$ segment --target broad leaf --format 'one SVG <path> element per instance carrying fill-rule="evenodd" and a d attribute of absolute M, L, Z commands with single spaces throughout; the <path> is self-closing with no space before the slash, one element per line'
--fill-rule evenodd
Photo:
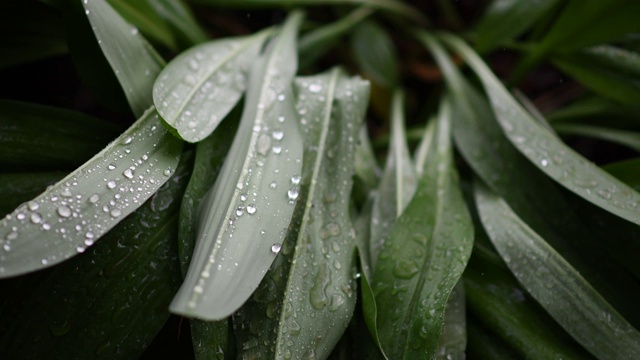
<path fill-rule="evenodd" d="M 24 358 L 35 359 L 73 359 L 88 358 L 129 359 L 138 358 L 160 330 L 169 317 L 167 307 L 180 282 L 176 245 L 179 203 L 188 179 L 191 157 L 186 155 L 171 179 L 141 207 L 107 234 L 100 243 L 90 248 L 82 255 L 49 270 L 15 279 L 0 308 L 0 357 L 8 359 Z"/>
<path fill-rule="evenodd" d="M 391 89 L 395 88 L 398 84 L 399 78 L 399 71 L 396 51 L 393 43 L 390 37 L 384 29 L 374 21 L 366 20 L 357 25 L 353 31 L 351 38 L 351 45 L 355 59 L 363 73 L 369 77 L 377 84 L 386 88 Z"/>
<path fill-rule="evenodd" d="M 559 324 L 581 344 L 594 355 L 602 359 L 633 359 L 640 351 L 640 335 L 605 299 L 601 297 L 577 271 L 514 213 L 504 201 L 481 184 L 476 183 L 475 194 L 479 213 L 484 227 L 492 242 L 516 278 Z"/>
<path fill-rule="evenodd" d="M 160 57 L 141 35 L 137 29 L 126 22 L 103 0 L 88 0 L 83 2 L 86 14 L 92 26 L 94 33 L 99 44 L 121 85 L 135 116 L 140 116 L 153 104 L 152 97 L 153 82 L 164 65 L 164 61 Z"/>
<path fill-rule="evenodd" d="M 457 175 L 453 163 L 453 153 L 450 141 L 450 108 L 448 103 L 443 103 L 423 174 L 413 198 L 396 222 L 390 235 L 381 250 L 373 278 L 373 287 L 379 312 L 377 327 L 382 346 L 389 358 L 397 359 L 432 358 L 438 350 L 438 341 L 441 333 L 446 303 L 468 260 L 473 242 L 473 231 L 470 217 L 458 186 Z"/>
<path fill-rule="evenodd" d="M 89 159 L 103 148 L 121 132 L 118 126 L 84 114 L 68 110 L 33 104 L 6 100 L 0 100 L 0 172 L 34 170 L 70 170 L 80 165 Z"/>
<path fill-rule="evenodd" d="M 463 57 L 479 77 L 487 93 L 498 121 L 507 137 L 517 149 L 543 172 L 563 186 L 592 203 L 629 221 L 640 224 L 640 212 L 636 209 L 640 203 L 640 194 L 585 159 L 558 139 L 541 125 L 534 120 L 517 102 L 509 93 L 483 61 L 462 41 L 452 35 L 443 35 L 442 38 Z"/>
<path fill-rule="evenodd" d="M 637 105 L 640 101 L 640 54 L 611 46 L 600 46 L 575 53 L 557 56 L 553 59 L 553 63 L 585 86 L 602 96 L 624 104 Z"/>
<path fill-rule="evenodd" d="M 380 250 L 390 233 L 396 220 L 402 213 L 411 200 L 415 192 L 417 184 L 416 171 L 410 157 L 408 147 L 406 142 L 404 110 L 404 94 L 401 89 L 394 92 L 391 116 L 392 129 L 390 133 L 392 137 L 383 175 L 378 188 L 375 194 L 372 212 L 370 236 L 370 254 L 372 270 L 374 269 Z"/>
<path fill-rule="evenodd" d="M 153 99 L 158 110 L 164 121 L 177 132 L 180 137 L 189 142 L 197 142 L 209 136 L 218 125 L 238 102 L 247 88 L 246 73 L 250 64 L 256 59 L 263 43 L 270 31 L 266 30 L 251 36 L 218 40 L 194 47 L 182 53 L 170 63 L 160 74 L 153 88 Z M 276 97 L 275 92 L 270 95 Z"/>
<path fill-rule="evenodd" d="M 297 32 L 303 16 L 299 11 L 290 15 L 279 34 L 255 63 L 250 73 L 248 93 L 238 131 L 220 174 L 202 204 L 199 218 L 197 246 L 185 282 L 171 305 L 172 312 L 205 320 L 217 320 L 229 316 L 245 302 L 258 285 L 279 251 L 292 215 L 295 203 L 299 195 L 299 178 L 302 166 L 302 140 L 299 132 L 291 87 L 297 64 L 295 46 Z"/>
<path fill-rule="evenodd" d="M 150 197 L 174 172 L 179 159 L 183 143 L 168 134 L 160 125 L 157 113 L 152 108 L 129 129 L 102 151 L 41 195 L 18 208 L 0 222 L 0 240 L 6 252 L 0 260 L 0 277 L 14 276 L 50 266 L 83 252 L 97 240 Z"/>
<path fill-rule="evenodd" d="M 485 11 L 476 30 L 477 34 L 476 49 L 482 53 L 490 51 L 507 41 L 511 40 L 523 33 L 542 16 L 558 4 L 559 0 L 526 1 L 512 0 L 493 0 Z"/>

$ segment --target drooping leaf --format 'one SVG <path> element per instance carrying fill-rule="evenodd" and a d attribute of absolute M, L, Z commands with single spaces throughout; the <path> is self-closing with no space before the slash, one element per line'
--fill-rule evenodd
<path fill-rule="evenodd" d="M 163 45 L 174 52 L 177 48 L 176 40 L 170 28 L 159 15 L 149 1 L 106 0 L 109 4 L 124 20 L 138 29 L 149 39 Z"/>
<path fill-rule="evenodd" d="M 227 317 L 239 308 L 256 288 L 279 251 L 293 212 L 295 201 L 299 195 L 298 180 L 302 166 L 302 140 L 299 132 L 291 87 L 297 64 L 295 46 L 297 32 L 303 16 L 301 12 L 293 12 L 288 18 L 279 34 L 255 63 L 250 73 L 248 92 L 238 131 L 219 176 L 202 204 L 199 220 L 197 246 L 186 279 L 171 306 L 173 312 L 205 320 L 218 320 Z"/>
<path fill-rule="evenodd" d="M 498 121 L 507 137 L 517 149 L 543 172 L 563 186 L 592 203 L 629 221 L 640 224 L 640 213 L 637 209 L 640 199 L 640 193 L 622 183 L 585 159 L 550 133 L 534 120 L 515 100 L 481 59 L 462 41 L 452 35 L 442 35 L 442 39 L 462 56 L 479 77 L 491 101 L 492 107 Z"/>
<path fill-rule="evenodd" d="M 640 350 L 640 334 L 599 294 L 591 286 L 576 270 L 515 214 L 503 200 L 481 184 L 476 183 L 475 194 L 479 213 L 484 227 L 492 242 L 516 278 L 559 324 L 583 346 L 598 358 L 605 359 L 633 359 Z"/>
<path fill-rule="evenodd" d="M 44 191 L 50 185 L 54 184 L 67 175 L 65 172 L 28 172 L 24 173 L 16 173 L 0 174 L 0 217 L 9 213 L 21 204 L 35 197 Z"/>
<path fill-rule="evenodd" d="M 266 37 L 272 31 L 268 30 L 251 36 L 218 40 L 197 46 L 182 53 L 169 64 L 160 74 L 153 88 L 153 99 L 163 120 L 178 133 L 180 137 L 189 142 L 197 142 L 209 136 L 218 125 L 239 101 L 247 87 L 246 74 L 249 66 L 256 58 Z"/>
<path fill-rule="evenodd" d="M 0 100 L 0 172 L 17 171 L 26 171 L 59 170 L 72 169 L 80 165 L 102 149 L 121 132 L 118 126 L 77 112 L 46 106 L 6 100 Z"/>
<path fill-rule="evenodd" d="M 195 247 L 197 226 L 197 213 L 203 198 L 217 177 L 231 143 L 240 115 L 240 108 L 236 107 L 229 115 L 226 121 L 221 124 L 210 136 L 197 144 L 196 149 L 196 156 L 192 174 L 181 203 L 180 214 L 180 230 L 178 236 L 178 248 L 181 268 L 183 276 L 186 276 L 188 267 Z M 229 325 L 227 320 L 207 322 L 194 319 L 190 319 L 192 341 L 195 355 L 197 359 L 223 359 L 227 356 Z"/>
<path fill-rule="evenodd" d="M 179 203 L 188 179 L 191 157 L 187 155 L 170 180 L 141 207 L 118 225 L 98 244 L 88 249 L 85 253 L 49 270 L 10 280 L 14 282 L 10 293 L 6 293 L 0 311 L 0 357 L 8 359 L 24 358 L 39 359 L 78 359 L 82 358 L 117 359 L 138 358 L 160 330 L 170 315 L 166 308 L 180 281 L 176 244 Z"/>
<path fill-rule="evenodd" d="M 584 136 L 619 144 L 640 152 L 640 133 L 638 132 L 627 131 L 610 128 L 585 125 L 575 124 L 558 124 L 553 127 L 557 132 L 563 135 L 573 135 Z"/>
<path fill-rule="evenodd" d="M 104 54 L 112 68 L 122 87 L 135 116 L 140 117 L 153 103 L 152 94 L 153 84 L 155 79 L 164 65 L 164 61 L 146 41 L 135 27 L 133 27 L 120 17 L 105 0 L 88 0 L 83 2 L 86 14 L 91 24 L 96 38 Z"/>
<path fill-rule="evenodd" d="M 351 45 L 355 59 L 362 71 L 376 83 L 388 89 L 392 89 L 398 86 L 399 78 L 399 71 L 396 51 L 392 40 L 383 27 L 370 20 L 365 20 L 358 24 L 353 31 L 351 38 Z"/>
<path fill-rule="evenodd" d="M 83 252 L 104 234 L 153 195 L 175 170 L 181 153 L 182 143 L 170 135 L 161 127 L 155 110 L 150 109 L 144 116 L 107 147 L 84 164 L 38 197 L 19 207 L 7 217 L 0 221 L 0 238 L 6 253 L 0 260 L 0 277 L 14 276 L 50 266 Z"/>
<path fill-rule="evenodd" d="M 148 0 L 153 9 L 159 14 L 172 29 L 178 43 L 181 47 L 186 48 L 196 44 L 202 43 L 206 41 L 208 37 L 204 30 L 200 27 L 191 10 L 182 0 Z"/>
<path fill-rule="evenodd" d="M 553 57 L 553 63 L 585 86 L 602 96 L 624 104 L 637 105 L 640 101 L 640 54 L 611 46 L 599 46 L 574 53 Z"/>
<path fill-rule="evenodd" d="M 66 53 L 67 47 L 63 30 L 62 18 L 49 6 L 32 1 L 3 1 L 0 7 L 0 54 L 0 69 Z"/>
<path fill-rule="evenodd" d="M 543 15 L 555 6 L 560 1 L 556 0 L 528 1 L 508 0 L 494 0 L 489 5 L 481 19 L 476 30 L 477 34 L 476 48 L 478 52 L 482 53 L 489 52 L 505 42 L 513 39 L 523 33 Z"/>
<path fill-rule="evenodd" d="M 389 237 L 382 247 L 373 275 L 373 287 L 379 312 L 377 327 L 383 349 L 389 358 L 398 359 L 432 358 L 436 354 L 441 333 L 446 303 L 468 260 L 473 242 L 473 230 L 470 217 L 458 186 L 457 174 L 453 164 L 453 153 L 450 141 L 450 105 L 445 102 L 441 107 L 433 141 L 415 195 L 395 224 Z"/>
<path fill-rule="evenodd" d="M 467 342 L 466 319 L 466 309 L 464 285 L 460 280 L 452 291 L 447 302 L 444 318 L 442 332 L 438 341 L 438 349 L 436 355 L 436 359 L 456 360 L 465 359 L 465 351 Z"/>
<path fill-rule="evenodd" d="M 408 146 L 406 142 L 404 110 L 404 91 L 397 89 L 394 94 L 391 114 L 392 136 L 384 171 L 374 198 L 371 221 L 370 240 L 370 254 L 372 270 L 374 269 L 380 250 L 390 233 L 396 220 L 411 200 L 415 192 L 417 184 L 416 170 L 409 154 Z"/>
<path fill-rule="evenodd" d="M 423 33 L 419 36 L 430 49 L 444 73 L 450 93 L 457 95 L 449 97 L 454 104 L 454 123 L 453 132 L 457 148 L 474 171 L 490 188 L 504 198 L 523 220 L 538 233 L 594 286 L 612 304 L 635 324 L 640 320 L 635 310 L 640 291 L 637 284 L 623 267 L 609 256 L 611 248 L 620 249 L 621 253 L 634 253 L 634 245 L 613 237 L 599 238 L 587 229 L 581 216 L 574 211 L 556 184 L 524 157 L 506 137 L 497 122 L 488 102 L 463 79 L 442 47 L 433 37 Z M 626 267 L 631 269 L 636 266 L 632 263 L 625 263 Z M 616 256 L 615 259 L 624 263 L 625 257 Z M 616 246 L 609 246 L 614 241 Z"/>

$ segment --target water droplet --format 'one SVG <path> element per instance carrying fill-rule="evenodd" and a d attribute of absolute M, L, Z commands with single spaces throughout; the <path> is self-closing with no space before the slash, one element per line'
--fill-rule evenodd
<path fill-rule="evenodd" d="M 293 201 L 297 199 L 299 195 L 299 190 L 296 188 L 292 188 L 288 190 L 287 195 L 289 199 L 289 200 Z"/>
<path fill-rule="evenodd" d="M 267 155 L 269 150 L 271 146 L 271 139 L 268 135 L 263 134 L 258 138 L 257 149 L 258 153 L 265 156 Z"/>
<path fill-rule="evenodd" d="M 282 148 L 279 146 L 274 146 L 272 149 L 273 153 L 276 154 L 280 154 L 282 152 Z"/>
<path fill-rule="evenodd" d="M 135 36 L 136 35 L 138 34 L 138 28 L 134 27 L 132 27 L 131 30 L 131 34 Z"/>
<path fill-rule="evenodd" d="M 131 179 L 134 177 L 133 170 L 131 168 L 127 168 L 123 173 L 123 174 L 126 178 Z"/>
<path fill-rule="evenodd" d="M 91 239 L 88 238 L 84 240 L 84 244 L 87 246 L 89 246 L 93 245 L 94 241 L 95 240 Z"/>
<path fill-rule="evenodd" d="M 243 201 L 243 202 L 247 200 L 247 195 L 245 194 L 241 194 L 240 196 L 240 200 Z"/>
<path fill-rule="evenodd" d="M 282 247 L 281 244 L 277 243 L 276 243 L 271 246 L 271 252 L 275 254 L 279 253 Z"/>
<path fill-rule="evenodd" d="M 273 130 L 272 137 L 276 140 L 282 140 L 284 136 L 284 132 L 281 130 L 275 130 L 274 132 Z"/>
<path fill-rule="evenodd" d="M 38 224 L 42 222 L 42 218 L 40 214 L 36 213 L 32 213 L 30 217 L 31 222 L 35 224 Z"/>
<path fill-rule="evenodd" d="M 127 145 L 131 143 L 133 139 L 131 136 L 127 136 L 123 138 L 121 142 L 122 145 Z"/>
<path fill-rule="evenodd" d="M 120 209 L 113 209 L 112 211 L 111 209 L 110 215 L 115 218 L 121 216 L 122 213 Z"/>
<path fill-rule="evenodd" d="M 255 204 L 251 204 L 246 207 L 246 209 L 247 213 L 253 215 L 251 214 L 255 214 L 257 210 L 257 208 Z"/>
<path fill-rule="evenodd" d="M 242 216 L 244 213 L 244 206 L 238 206 L 236 210 L 236 216 Z"/>
<path fill-rule="evenodd" d="M 107 187 L 110 189 L 114 189 L 116 186 L 116 182 L 112 180 L 107 182 Z"/>
<path fill-rule="evenodd" d="M 274 181 L 270 183 L 270 188 L 272 189 L 276 189 L 277 187 L 277 183 Z"/>
<path fill-rule="evenodd" d="M 11 245 L 9 243 L 5 243 L 3 246 L 4 251 L 8 252 L 11 251 Z"/>
<path fill-rule="evenodd" d="M 114 170 L 116 167 L 117 166 L 113 163 L 112 163 L 108 165 L 108 170 Z"/>
<path fill-rule="evenodd" d="M 47 223 L 43 223 L 42 226 L 43 230 L 47 231 L 51 229 L 51 228 L 50 224 Z"/>
<path fill-rule="evenodd" d="M 290 178 L 291 184 L 296 185 L 300 184 L 301 178 L 301 176 L 299 175 L 295 175 Z"/>
<path fill-rule="evenodd" d="M 277 118 L 278 122 L 283 123 L 285 121 L 285 117 L 284 116 L 280 116 Z"/>
<path fill-rule="evenodd" d="M 286 97 L 285 96 L 284 94 L 279 94 L 281 95 L 278 95 L 277 99 L 280 101 L 284 101 Z"/>
<path fill-rule="evenodd" d="M 77 252 L 79 253 L 83 253 L 85 251 L 85 247 L 81 246 L 77 246 L 76 249 Z"/>
<path fill-rule="evenodd" d="M 48 260 L 44 258 L 41 260 L 41 262 L 43 265 L 47 265 L 48 264 Z"/>
<path fill-rule="evenodd" d="M 21 221 L 25 219 L 26 217 L 27 216 L 23 213 L 18 213 L 16 216 L 17 220 L 21 220 Z"/>
<path fill-rule="evenodd" d="M 27 206 L 30 211 L 35 211 L 39 209 L 39 205 L 38 203 L 34 201 L 30 201 Z"/>
<path fill-rule="evenodd" d="M 57 209 L 58 216 L 65 217 L 65 218 L 71 216 L 71 210 L 68 206 L 64 205 L 60 205 Z"/>
<path fill-rule="evenodd" d="M 546 159 L 542 159 L 540 162 L 540 164 L 544 167 L 548 166 L 549 165 L 549 161 Z"/>
<path fill-rule="evenodd" d="M 164 170 L 163 174 L 166 176 L 170 176 L 172 174 L 172 170 L 171 169 L 168 169 Z"/>
<path fill-rule="evenodd" d="M 189 121 L 187 125 L 187 126 L 189 129 L 193 129 L 197 126 L 197 122 L 195 121 Z"/>
<path fill-rule="evenodd" d="M 97 193 L 95 193 L 91 195 L 88 200 L 91 203 L 97 203 L 99 201 L 100 197 Z"/>
<path fill-rule="evenodd" d="M 13 231 L 8 234 L 7 233 L 6 239 L 10 241 L 18 238 L 18 233 L 15 231 Z"/>
<path fill-rule="evenodd" d="M 316 83 L 309 85 L 309 91 L 313 93 L 320 93 L 318 92 L 322 91 L 322 85 Z"/>

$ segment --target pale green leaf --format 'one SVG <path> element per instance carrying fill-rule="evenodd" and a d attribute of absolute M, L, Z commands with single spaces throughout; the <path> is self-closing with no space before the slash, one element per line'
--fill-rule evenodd
<path fill-rule="evenodd" d="M 559 324 L 582 345 L 600 359 L 635 359 L 640 350 L 640 334 L 598 293 L 590 285 L 571 265 L 514 213 L 504 200 L 494 194 L 480 183 L 476 183 L 475 195 L 479 213 L 484 227 L 492 242 L 516 278 Z"/>
<path fill-rule="evenodd" d="M 377 329 L 383 349 L 389 358 L 400 359 L 430 358 L 436 355 L 442 328 L 446 304 L 450 294 L 460 277 L 469 258 L 473 241 L 473 230 L 470 217 L 458 185 L 457 175 L 453 161 L 453 152 L 450 140 L 450 104 L 443 102 L 438 118 L 434 138 L 429 151 L 424 171 L 413 198 L 395 224 L 389 237 L 382 247 L 374 273 L 372 284 L 378 309 Z"/>
<path fill-rule="evenodd" d="M 370 234 L 370 250 L 372 262 L 371 266 L 374 270 L 380 250 L 391 231 L 395 222 L 411 200 L 416 189 L 417 183 L 416 171 L 410 156 L 406 140 L 404 110 L 404 92 L 398 89 L 394 92 L 391 113 L 391 141 L 384 171 L 374 198 Z"/>
<path fill-rule="evenodd" d="M 160 74 L 153 88 L 153 99 L 163 120 L 185 140 L 191 142 L 197 142 L 209 136 L 212 132 L 238 102 L 247 88 L 246 74 L 250 64 L 254 62 L 269 31 L 269 30 L 250 36 L 217 40 L 191 48 L 172 60 Z"/>
<path fill-rule="evenodd" d="M 640 194 L 636 191 L 588 161 L 562 142 L 531 117 L 516 101 L 482 60 L 464 42 L 453 36 L 444 34 L 442 38 L 463 57 L 479 77 L 490 99 L 493 110 L 505 134 L 516 148 L 543 172 L 563 186 L 587 200 L 606 210 L 632 222 L 640 225 L 640 213 L 637 208 L 640 201 Z"/>
<path fill-rule="evenodd" d="M 0 277 L 19 275 L 53 265 L 83 252 L 104 234 L 156 192 L 175 170 L 181 153 L 182 143 L 177 139 L 169 135 L 161 125 L 155 110 L 151 108 L 141 119 L 102 151 L 41 195 L 18 208 L 0 222 L 0 237 L 5 253 L 0 260 Z"/>
<path fill-rule="evenodd" d="M 164 62 L 151 46 L 145 40 L 135 27 L 131 26 L 117 14 L 105 0 L 89 0 L 83 2 L 86 14 L 93 28 L 94 33 L 99 44 L 120 83 L 134 114 L 139 117 L 153 104 L 152 97 L 152 92 L 154 80 L 164 65 Z"/>
<path fill-rule="evenodd" d="M 448 299 L 444 316 L 444 322 L 438 344 L 438 349 L 436 355 L 436 359 L 447 360 L 464 360 L 467 340 L 466 321 L 466 310 L 464 283 L 460 280 L 453 289 Z"/>
<path fill-rule="evenodd" d="M 301 12 L 292 12 L 279 34 L 255 63 L 250 73 L 248 92 L 238 131 L 219 176 L 203 203 L 201 208 L 196 249 L 185 282 L 171 305 L 172 312 L 205 320 L 217 320 L 227 317 L 239 308 L 257 287 L 279 251 L 292 215 L 295 202 L 299 195 L 299 178 L 302 167 L 302 138 L 299 131 L 291 86 L 297 65 L 295 44 L 298 29 L 303 17 Z"/>

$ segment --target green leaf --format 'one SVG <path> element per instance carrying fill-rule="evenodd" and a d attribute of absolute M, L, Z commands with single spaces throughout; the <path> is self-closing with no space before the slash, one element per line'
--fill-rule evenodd
<path fill-rule="evenodd" d="M 0 166 L 3 172 L 11 171 L 56 170 L 72 169 L 80 165 L 97 153 L 121 132 L 118 126 L 87 115 L 68 110 L 33 104 L 6 100 L 0 100 Z"/>
<path fill-rule="evenodd" d="M 483 53 L 493 50 L 500 45 L 519 36 L 533 24 L 542 16 L 553 8 L 558 4 L 558 0 L 527 1 L 511 0 L 494 0 L 487 8 L 478 25 L 476 30 L 477 36 L 476 48 L 478 52 Z"/>
<path fill-rule="evenodd" d="M 248 8 L 264 8 L 281 7 L 288 8 L 329 5 L 345 5 L 349 4 L 366 6 L 403 16 L 418 22 L 426 22 L 426 17 L 418 10 L 406 4 L 402 1 L 394 0 L 193 0 L 195 4 L 209 5 L 217 7 L 226 7 L 247 9 Z"/>
<path fill-rule="evenodd" d="M 300 39 L 298 46 L 298 50 L 301 63 L 299 67 L 304 68 L 312 63 L 328 51 L 337 41 L 341 37 L 351 30 L 362 21 L 368 17 L 374 12 L 371 8 L 363 6 L 356 9 L 336 21 L 313 30 L 303 35 Z"/>
<path fill-rule="evenodd" d="M 138 32 L 137 28 L 133 27 L 120 17 L 109 5 L 106 1 L 97 0 L 83 1 L 86 14 L 91 24 L 97 40 L 104 54 L 112 68 L 122 87 L 135 116 L 140 117 L 153 103 L 152 94 L 153 84 L 155 79 L 164 65 L 163 60 Z"/>
<path fill-rule="evenodd" d="M 635 158 L 605 165 L 603 169 L 623 182 L 639 191 L 640 191 L 640 177 L 638 171 L 640 168 L 640 158 Z"/>
<path fill-rule="evenodd" d="M 517 216 L 505 202 L 485 187 L 476 182 L 475 193 L 479 213 L 483 224 L 492 242 L 516 278 L 527 290 L 569 334 L 594 355 L 602 359 L 633 359 L 640 350 L 640 334 L 598 293 L 589 284 L 572 266 Z"/>
<path fill-rule="evenodd" d="M 295 46 L 297 31 L 303 17 L 301 12 L 293 12 L 286 21 L 280 34 L 254 64 L 249 77 L 248 93 L 238 131 L 218 179 L 203 202 L 198 224 L 198 244 L 185 281 L 170 308 L 173 312 L 205 320 L 217 320 L 227 317 L 239 308 L 256 288 L 279 251 L 293 212 L 295 201 L 299 195 L 298 180 L 302 166 L 302 140 L 299 132 L 291 87 L 297 64 Z"/>
<path fill-rule="evenodd" d="M 470 315 L 467 322 L 468 334 L 468 346 L 466 354 L 469 358 L 484 360 L 516 360 L 522 357 L 518 354 L 506 344 L 488 328 L 481 325 L 476 319 L 471 316 Z"/>
<path fill-rule="evenodd" d="M 562 135 L 571 135 L 584 136 L 619 144 L 640 152 L 640 133 L 609 128 L 577 124 L 558 124 L 554 126 L 555 130 Z"/>
<path fill-rule="evenodd" d="M 383 27 L 370 20 L 365 20 L 356 26 L 351 37 L 351 45 L 355 59 L 363 73 L 369 77 L 376 83 L 386 88 L 391 89 L 397 87 L 399 80 L 399 69 L 397 63 L 397 55 L 392 40 Z"/>
<path fill-rule="evenodd" d="M 161 44 L 174 52 L 177 48 L 176 40 L 170 28 L 159 15 L 149 1 L 145 0 L 132 1 L 120 0 L 107 0 L 108 4 L 128 23 L 132 24 L 151 40 Z"/>
<path fill-rule="evenodd" d="M 47 186 L 52 185 L 67 175 L 67 173 L 61 172 L 29 172 L 25 173 L 18 173 L 0 174 L 0 217 L 9 213 L 21 204 L 35 197 L 46 190 Z"/>
<path fill-rule="evenodd" d="M 176 169 L 183 143 L 168 134 L 161 126 L 156 111 L 151 109 L 129 129 L 102 151 L 41 195 L 26 204 L 19 207 L 11 214 L 0 221 L 0 240 L 7 253 L 0 259 L 0 277 L 14 276 L 47 267 L 83 252 L 97 240 L 158 190 Z"/>
<path fill-rule="evenodd" d="M 305 122 L 304 127 L 305 149 L 300 198 L 289 233 L 279 256 L 253 297 L 233 319 L 240 320 L 238 337 L 243 357 L 304 358 L 327 358 L 347 327 L 355 306 L 355 235 L 349 213 L 349 199 L 354 171 L 355 140 L 365 112 L 369 88 L 367 83 L 358 78 L 348 78 L 342 70 L 336 68 L 324 74 L 296 79 L 295 90 L 300 110 L 304 109 Z"/>
<path fill-rule="evenodd" d="M 196 145 L 196 156 L 192 175 L 182 200 L 180 211 L 180 229 L 178 237 L 178 248 L 182 273 L 185 277 L 195 247 L 197 226 L 197 212 L 204 197 L 218 175 L 235 133 L 240 115 L 240 107 L 236 108 L 213 134 Z M 224 359 L 228 345 L 229 324 L 227 320 L 212 322 L 190 319 L 192 341 L 195 355 L 197 359 Z"/>
<path fill-rule="evenodd" d="M 450 58 L 446 55 L 442 46 L 427 34 L 421 34 L 421 38 L 432 52 L 445 76 L 454 105 L 454 137 L 458 150 L 477 175 L 494 191 L 504 198 L 523 220 L 546 240 L 613 304 L 626 316 L 634 319 L 634 324 L 640 321 L 635 304 L 640 296 L 640 290 L 635 281 L 623 267 L 609 256 L 611 248 L 620 249 L 624 252 L 634 253 L 634 245 L 610 236 L 601 238 L 590 232 L 583 219 L 571 206 L 566 199 L 566 195 L 551 179 L 541 172 L 516 149 L 501 130 L 488 102 L 463 79 Z M 618 256 L 615 260 L 625 260 Z"/>
<path fill-rule="evenodd" d="M 626 105 L 622 105 L 601 97 L 593 95 L 587 95 L 575 101 L 568 105 L 553 111 L 545 116 L 550 123 L 573 123 L 598 124 L 604 126 L 609 126 L 620 123 L 624 127 L 633 127 L 640 119 L 640 106 Z"/>
<path fill-rule="evenodd" d="M 50 6 L 31 1 L 4 1 L 0 6 L 0 54 L 0 69 L 34 61 L 66 53 L 67 47 L 63 30 L 64 29 L 62 19 Z"/>
<path fill-rule="evenodd" d="M 640 103 L 640 54 L 611 46 L 600 46 L 569 54 L 557 56 L 553 59 L 553 63 L 585 86 L 602 96 L 625 104 L 634 105 Z"/>
<path fill-rule="evenodd" d="M 518 150 L 542 171 L 557 182 L 578 195 L 604 209 L 636 224 L 640 224 L 640 213 L 636 210 L 640 200 L 640 194 L 585 159 L 558 139 L 551 133 L 533 119 L 515 100 L 481 59 L 463 42 L 457 38 L 450 35 L 442 35 L 442 39 L 462 56 L 479 77 L 486 91 L 498 121 L 507 137 Z"/>
<path fill-rule="evenodd" d="M 100 243 L 86 250 L 85 253 L 49 270 L 12 280 L 14 284 L 0 309 L 0 357 L 10 359 L 24 358 L 37 359 L 79 359 L 83 358 L 130 359 L 138 358 L 160 330 L 169 316 L 167 307 L 180 282 L 176 245 L 179 203 L 188 179 L 191 156 L 183 156 L 184 160 L 169 181 L 142 206 L 107 234 Z"/>
<path fill-rule="evenodd" d="M 372 270 L 375 268 L 380 250 L 393 228 L 396 219 L 400 216 L 411 200 L 415 192 L 418 182 L 414 165 L 411 159 L 406 141 L 404 110 L 404 92 L 398 89 L 394 93 L 391 114 L 391 142 L 382 178 L 374 198 L 371 222 L 370 239 L 370 253 Z"/>
<path fill-rule="evenodd" d="M 151 6 L 164 20 L 172 29 L 178 42 L 182 47 L 186 48 L 196 44 L 202 43 L 206 41 L 208 37 L 204 30 L 199 26 L 193 14 L 188 6 L 181 0 L 148 0 Z"/>
<path fill-rule="evenodd" d="M 452 291 L 447 302 L 444 318 L 444 323 L 442 329 L 442 333 L 438 341 L 438 349 L 436 355 L 436 359 L 456 360 L 461 359 L 465 359 L 465 352 L 467 341 L 465 302 L 465 296 L 464 285 L 460 280 Z"/>
<path fill-rule="evenodd" d="M 414 197 L 396 222 L 390 235 L 383 245 L 373 277 L 373 288 L 379 310 L 377 328 L 383 348 L 390 358 L 431 358 L 436 354 L 447 301 L 468 260 L 473 242 L 473 230 L 470 217 L 458 186 L 457 174 L 453 162 L 453 153 L 450 142 L 450 105 L 444 102 L 440 111 L 431 148 Z"/>
<path fill-rule="evenodd" d="M 636 14 L 640 12 L 640 3 L 634 0 L 610 0 L 606 1 L 590 0 L 570 0 L 543 39 L 536 47 L 523 58 L 518 66 L 514 71 L 513 78 L 519 79 L 552 52 L 567 53 L 578 50 L 584 47 L 596 45 L 619 39 L 625 34 L 640 31 L 640 26 Z"/>
<path fill-rule="evenodd" d="M 197 46 L 184 52 L 174 59 L 160 74 L 153 88 L 153 99 L 163 120 L 178 133 L 180 137 L 189 142 L 197 142 L 209 136 L 218 125 L 238 102 L 247 88 L 246 74 L 250 64 L 257 58 L 262 45 L 270 31 L 268 30 L 251 36 L 218 40 Z M 272 97 L 276 96 L 275 92 L 271 92 Z"/>
<path fill-rule="evenodd" d="M 375 154 L 368 135 L 366 124 L 361 127 L 359 134 L 359 140 L 355 152 L 355 165 L 356 177 L 354 180 L 358 183 L 354 187 L 354 191 L 358 191 L 357 186 L 361 188 L 364 197 L 368 196 L 369 193 L 379 185 L 382 171 L 379 167 L 376 159 Z"/>

